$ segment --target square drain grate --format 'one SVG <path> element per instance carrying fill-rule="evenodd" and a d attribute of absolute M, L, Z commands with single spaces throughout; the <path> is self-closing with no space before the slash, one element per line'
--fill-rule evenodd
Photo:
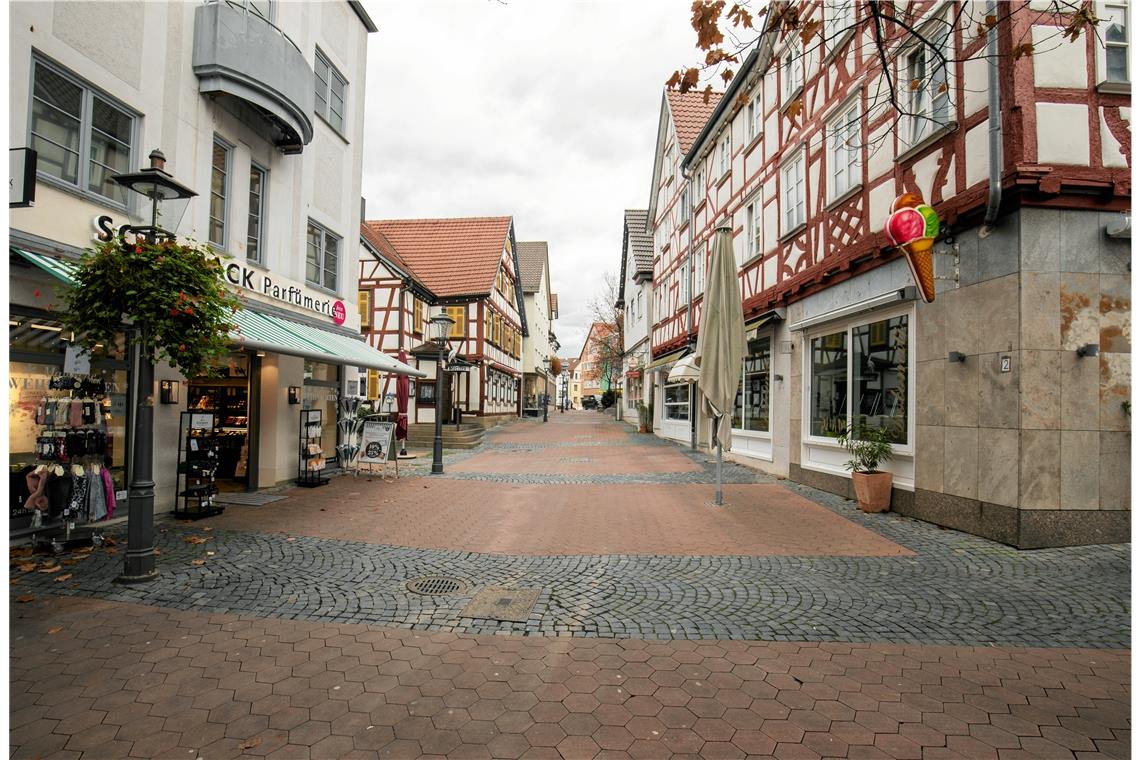
<path fill-rule="evenodd" d="M 478 593 L 460 613 L 461 617 L 477 618 L 513 622 L 525 622 L 529 619 L 531 612 L 539 597 L 541 589 L 494 587 L 487 587 Z"/>

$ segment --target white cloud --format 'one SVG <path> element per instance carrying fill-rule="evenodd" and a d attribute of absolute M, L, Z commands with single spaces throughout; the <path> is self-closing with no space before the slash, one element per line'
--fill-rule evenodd
<path fill-rule="evenodd" d="M 535 0 L 499 3 L 495 0 L 391 2 L 365 1 L 366 8 L 381 31 L 369 40 L 363 191 L 370 219 L 513 214 L 519 240 L 548 240 L 552 267 L 552 285 L 560 300 L 560 319 L 554 325 L 565 356 L 577 356 L 590 322 L 588 302 L 601 287 L 602 274 L 620 267 L 623 209 L 647 207 L 657 126 L 664 81 L 676 67 L 698 60 L 689 20 L 691 0 L 613 3 Z"/>

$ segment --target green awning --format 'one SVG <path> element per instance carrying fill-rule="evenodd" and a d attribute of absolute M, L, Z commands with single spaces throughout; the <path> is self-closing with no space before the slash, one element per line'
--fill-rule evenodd
<path fill-rule="evenodd" d="M 391 373 L 402 374 L 418 377 L 427 377 L 425 373 L 382 353 L 363 341 L 344 334 L 328 330 L 312 325 L 283 318 L 260 315 L 264 318 L 276 320 L 284 324 L 284 328 L 306 342 L 319 347 L 335 358 L 335 363 L 344 364 Z"/>
<path fill-rule="evenodd" d="M 785 319 L 785 309 L 781 308 L 777 308 L 769 311 L 754 319 L 746 323 L 744 327 L 746 341 L 750 342 L 756 340 L 759 336 L 758 334 L 761 329 L 773 322 Z"/>
<path fill-rule="evenodd" d="M 685 354 L 687 349 L 681 349 L 665 355 L 651 362 L 645 367 L 645 371 L 654 370 L 677 361 Z"/>
<path fill-rule="evenodd" d="M 74 273 L 77 265 L 73 262 L 45 255 L 27 251 L 11 246 L 10 250 L 41 269 L 52 275 L 66 284 L 71 285 L 75 284 Z"/>

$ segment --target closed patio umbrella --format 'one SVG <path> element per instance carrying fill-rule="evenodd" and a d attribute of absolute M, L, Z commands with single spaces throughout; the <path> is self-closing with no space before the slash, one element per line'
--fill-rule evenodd
<path fill-rule="evenodd" d="M 395 436 L 397 440 L 401 441 L 401 454 L 406 454 L 406 441 L 408 430 L 408 421 L 409 381 L 408 376 L 404 374 L 399 374 L 396 381 L 396 397 L 398 413 Z M 398 354 L 399 362 L 407 363 L 407 354 L 402 348 Z"/>
<path fill-rule="evenodd" d="M 745 351 L 744 323 L 738 275 L 732 245 L 731 226 L 717 227 L 710 260 L 707 284 L 703 302 L 696 352 L 701 367 L 697 386 L 707 413 L 715 420 L 714 433 L 717 449 L 717 486 L 715 504 L 722 505 L 722 449 L 731 450 L 731 414 L 741 377 L 741 369 Z"/>

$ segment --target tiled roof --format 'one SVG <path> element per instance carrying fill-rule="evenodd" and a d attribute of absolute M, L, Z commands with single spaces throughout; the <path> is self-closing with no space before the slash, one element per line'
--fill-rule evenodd
<path fill-rule="evenodd" d="M 537 292 L 540 288 L 544 267 L 548 260 L 548 244 L 544 241 L 533 241 L 527 242 L 519 241 L 517 245 L 522 288 L 524 293 L 530 293 Z"/>
<path fill-rule="evenodd" d="M 395 249 L 421 282 L 439 297 L 489 293 L 492 289 L 511 223 L 511 216 L 497 217 L 383 220 L 364 222 L 369 230 L 381 233 Z"/>
<path fill-rule="evenodd" d="M 387 238 L 378 230 L 369 228 L 366 223 L 361 223 L 361 234 L 373 247 L 397 266 L 401 268 L 414 277 L 415 273 Z"/>
<path fill-rule="evenodd" d="M 706 104 L 703 91 L 690 91 L 684 94 L 674 90 L 667 90 L 666 93 L 680 148 L 681 155 L 686 155 L 722 97 L 722 93 L 712 92 Z"/>
<path fill-rule="evenodd" d="M 625 214 L 625 223 L 629 238 L 629 244 L 636 262 L 637 272 L 646 271 L 652 272 L 653 260 L 653 237 L 646 231 L 648 211 L 644 210 L 626 209 Z"/>

